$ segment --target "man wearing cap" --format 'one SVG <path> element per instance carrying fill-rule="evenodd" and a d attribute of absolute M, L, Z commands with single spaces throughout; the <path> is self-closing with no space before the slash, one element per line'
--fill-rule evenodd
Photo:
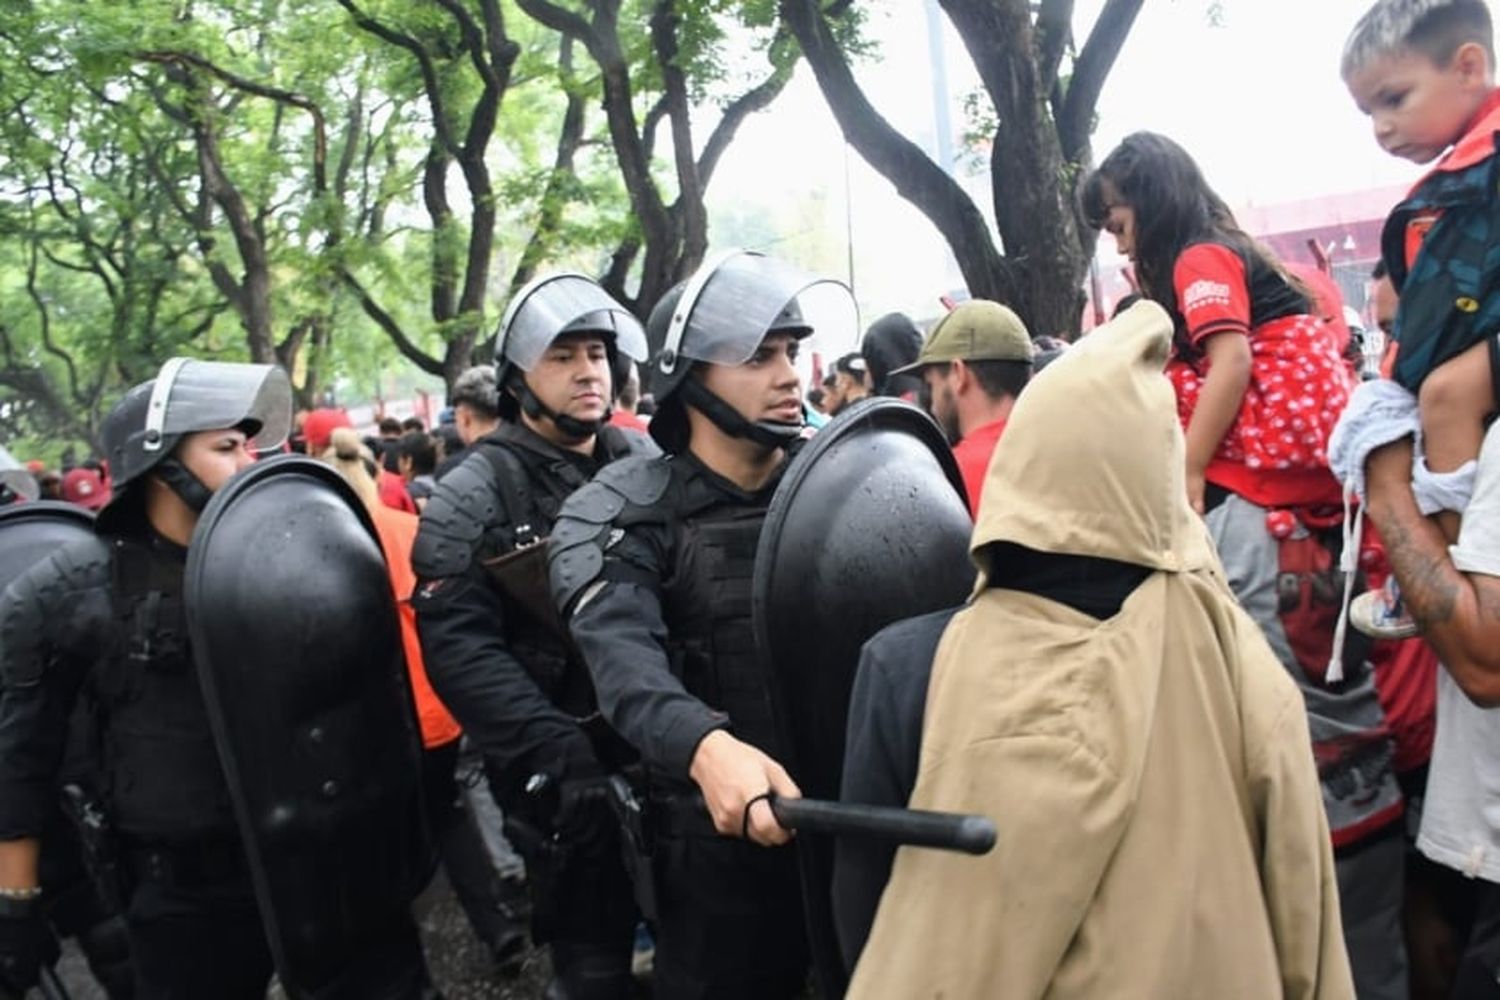
<path fill-rule="evenodd" d="M 0 910 L 0 993 L 24 993 L 49 957 L 50 943 L 37 918 L 39 836 L 54 805 L 70 715 L 81 699 L 98 741 L 99 788 L 125 879 L 125 912 L 139 998 L 211 997 L 261 1000 L 272 975 L 272 959 L 189 643 L 183 590 L 187 546 L 212 495 L 255 460 L 256 451 L 276 447 L 286 438 L 291 416 L 291 387 L 281 368 L 177 359 L 170 360 L 153 380 L 133 387 L 106 418 L 101 429 L 115 490 L 95 521 L 95 536 L 62 548 L 15 581 L 0 596 Z M 415 925 L 404 915 L 374 946 L 382 985 L 356 991 L 368 996 L 419 997 L 427 983 Z"/>
<path fill-rule="evenodd" d="M 80 466 L 71 470 L 63 477 L 62 488 L 62 499 L 92 511 L 98 511 L 109 502 L 111 494 L 109 486 L 105 482 L 100 469 Z"/>
<path fill-rule="evenodd" d="M 590 667 L 604 716 L 642 755 L 653 871 L 645 872 L 656 903 L 655 989 L 658 1000 L 775 1000 L 803 995 L 809 960 L 796 858 L 765 800 L 769 793 L 800 794 L 778 760 L 784 758 L 752 634 L 750 596 L 754 557 L 769 503 L 805 428 L 796 359 L 801 341 L 813 333 L 808 311 L 825 300 L 852 324 L 853 306 L 847 290 L 758 253 L 735 252 L 705 266 L 659 301 L 646 324 L 655 354 L 649 370 L 658 407 L 649 430 L 668 455 L 610 465 L 564 505 L 548 549 L 553 595 Z"/>
<path fill-rule="evenodd" d="M 863 355 L 856 351 L 839 357 L 833 364 L 834 391 L 830 396 L 835 402 L 827 411 L 830 416 L 836 416 L 849 406 L 871 395 L 869 367 Z"/>
<path fill-rule="evenodd" d="M 535 938 L 550 945 L 554 979 L 549 995 L 576 1000 L 621 1000 L 628 995 L 636 910 L 620 852 L 618 825 L 605 796 L 607 775 L 629 751 L 599 720 L 589 673 L 568 644 L 547 590 L 543 544 L 564 499 L 602 467 L 638 449 L 655 451 L 643 437 L 608 425 L 615 374 L 626 361 L 645 358 L 646 340 L 638 321 L 587 276 L 566 273 L 543 276 L 520 290 L 500 321 L 494 370 L 466 373 L 455 387 L 455 406 L 483 412 L 497 386 L 493 429 L 472 441 L 459 464 L 440 478 L 423 512 L 411 560 L 419 582 L 412 598 L 427 669 L 435 689 L 484 756 L 491 789 L 505 814 L 506 835 L 526 860 Z M 472 433 L 477 422 L 460 417 L 462 433 Z"/>
<path fill-rule="evenodd" d="M 961 303 L 938 323 L 914 363 L 891 373 L 918 372 L 924 383 L 924 403 L 949 438 L 965 484 L 971 513 L 977 517 L 986 470 L 1016 399 L 1031 376 L 1033 350 L 1031 339 L 1025 325 L 1011 309 L 992 301 L 973 299 Z"/>

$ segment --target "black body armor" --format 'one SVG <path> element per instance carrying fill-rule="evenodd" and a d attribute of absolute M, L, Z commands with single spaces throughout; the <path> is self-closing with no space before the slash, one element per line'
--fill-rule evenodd
<path fill-rule="evenodd" d="M 687 689 L 707 705 L 728 714 L 734 735 L 776 756 L 777 746 L 769 688 L 755 645 L 751 615 L 751 588 L 756 550 L 766 512 L 764 507 L 720 507 L 683 521 L 677 526 L 676 562 L 663 590 L 663 613 L 668 629 L 667 642 L 672 668 Z"/>
<path fill-rule="evenodd" d="M 190 651 L 182 596 L 183 557 L 162 545 L 118 537 L 110 540 L 114 624 L 91 680 L 101 742 L 104 786 L 113 825 L 129 839 L 170 843 L 207 837 L 235 839 L 232 809 Z"/>

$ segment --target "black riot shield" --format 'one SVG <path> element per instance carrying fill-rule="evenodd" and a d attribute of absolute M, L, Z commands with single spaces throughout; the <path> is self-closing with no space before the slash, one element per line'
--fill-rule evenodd
<path fill-rule="evenodd" d="M 772 687 L 777 726 L 791 759 L 784 762 L 807 797 L 838 798 L 848 704 L 861 646 L 873 634 L 892 622 L 963 603 L 976 575 L 967 551 L 972 528 L 959 469 L 939 428 L 923 411 L 898 399 L 876 398 L 855 404 L 813 437 L 792 462 L 771 502 L 756 554 L 752 599 L 754 636 Z M 815 835 L 797 838 L 813 957 L 825 995 L 841 996 L 847 981 L 831 915 L 832 839 Z"/>
<path fill-rule="evenodd" d="M 25 573 L 52 552 L 72 542 L 93 536 L 94 514 L 77 505 L 55 501 L 38 501 L 0 507 L 0 590 Z"/>
<path fill-rule="evenodd" d="M 399 919 L 430 870 L 430 852 L 420 806 L 420 744 L 389 576 L 372 521 L 355 493 L 334 469 L 306 458 L 285 455 L 244 469 L 216 493 L 199 520 L 187 553 L 185 604 L 195 663 L 252 873 L 256 895 L 280 979 L 291 997 L 312 996 L 349 969 L 352 955 L 369 951 L 372 938 Z"/>

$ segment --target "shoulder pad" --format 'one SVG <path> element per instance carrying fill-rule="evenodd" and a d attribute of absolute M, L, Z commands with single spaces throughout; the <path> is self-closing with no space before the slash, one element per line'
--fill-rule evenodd
<path fill-rule="evenodd" d="M 494 481 L 492 467 L 488 459 L 478 452 L 469 455 L 437 483 L 423 510 L 411 557 L 413 569 L 419 578 L 432 579 L 458 575 L 467 569 L 486 531 L 508 524 L 509 517 Z"/>
<path fill-rule="evenodd" d="M 569 609 L 579 594 L 598 577 L 604 565 L 604 557 L 612 536 L 621 531 L 619 524 L 641 520 L 637 515 L 657 504 L 666 492 L 671 480 L 671 472 L 665 459 L 638 456 L 619 460 L 602 468 L 592 481 L 572 494 L 565 502 L 553 527 L 548 546 L 549 579 L 555 602 L 560 609 Z"/>
<path fill-rule="evenodd" d="M 597 484 L 616 494 L 625 502 L 635 506 L 645 507 L 657 504 L 666 492 L 671 478 L 671 470 L 669 464 L 659 456 L 631 455 L 610 463 L 601 468 L 590 485 Z"/>
<path fill-rule="evenodd" d="M 78 540 L 62 547 L 17 581 L 30 579 L 45 587 L 59 587 L 61 594 L 110 586 L 112 582 L 112 568 L 114 564 L 114 546 L 108 538 L 97 536 Z"/>
<path fill-rule="evenodd" d="M 96 635 L 89 617 L 108 618 L 111 606 L 108 596 L 113 580 L 113 550 L 109 541 L 98 536 L 73 542 L 52 553 L 0 591 L 0 687 L 35 685 L 48 659 L 45 649 L 48 633 L 57 628 L 69 639 L 88 644 L 88 636 Z"/>

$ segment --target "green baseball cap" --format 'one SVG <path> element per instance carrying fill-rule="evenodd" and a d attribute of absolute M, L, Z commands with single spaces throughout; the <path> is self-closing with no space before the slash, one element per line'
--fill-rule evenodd
<path fill-rule="evenodd" d="M 1034 354 L 1033 343 L 1025 325 L 1012 309 L 992 301 L 975 299 L 961 303 L 936 325 L 926 340 L 915 363 L 894 370 L 891 374 L 915 372 L 929 365 L 947 363 L 955 360 L 972 361 L 992 360 L 1003 361 L 1032 361 Z"/>

